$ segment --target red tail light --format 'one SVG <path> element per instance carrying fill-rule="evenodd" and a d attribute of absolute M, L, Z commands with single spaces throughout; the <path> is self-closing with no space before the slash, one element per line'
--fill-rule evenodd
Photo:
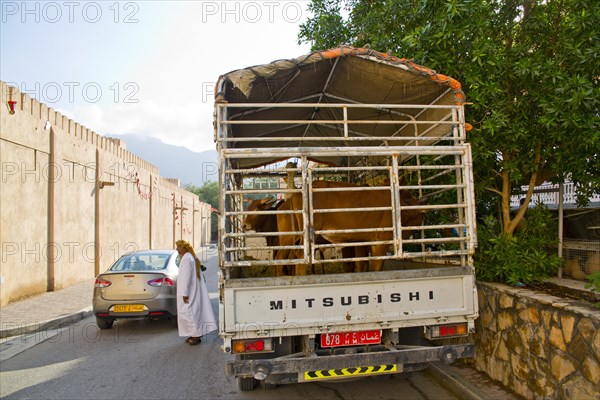
<path fill-rule="evenodd" d="M 428 328 L 429 332 L 429 337 L 433 339 L 440 338 L 449 337 L 466 336 L 468 333 L 468 328 L 466 323 L 458 323 L 456 324 L 451 324 L 432 326 Z"/>
<path fill-rule="evenodd" d="M 171 287 L 175 286 L 174 282 L 171 278 L 167 277 L 162 277 L 164 278 L 159 278 L 148 281 L 147 284 L 154 287 L 168 286 L 172 286 Z"/>
<path fill-rule="evenodd" d="M 94 287 L 95 286 L 97 288 L 105 288 L 111 285 L 112 283 L 109 281 L 98 278 L 96 278 Z"/>
<path fill-rule="evenodd" d="M 457 334 L 457 327 L 455 326 L 440 326 L 439 331 L 439 335 L 443 337 L 446 336 L 453 336 Z"/>
<path fill-rule="evenodd" d="M 165 277 L 163 282 L 163 286 L 169 286 L 174 287 L 175 285 L 174 281 L 171 278 Z"/>
<path fill-rule="evenodd" d="M 264 352 L 268 352 L 273 351 L 272 341 L 269 339 L 257 339 L 253 340 L 237 340 L 233 341 L 233 353 L 241 353 Z"/>

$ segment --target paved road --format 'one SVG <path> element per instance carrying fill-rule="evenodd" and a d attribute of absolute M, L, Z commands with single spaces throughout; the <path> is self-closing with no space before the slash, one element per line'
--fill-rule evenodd
<path fill-rule="evenodd" d="M 59 330 L 47 330 L 12 339 L 12 345 L 20 350 L 0 363 L 0 397 L 8 399 L 190 399 L 362 399 L 456 399 L 424 373 L 416 373 L 380 379 L 367 378 L 341 383 L 312 383 L 281 386 L 273 390 L 258 389 L 251 392 L 240 392 L 235 379 L 224 376 L 224 364 L 231 356 L 220 351 L 220 340 L 215 332 L 205 337 L 201 346 L 190 347 L 178 336 L 175 323 L 171 321 L 122 320 L 115 323 L 113 329 L 102 331 L 97 329 L 94 317 L 89 317 Z M 207 282 L 212 299 L 213 310 L 217 313 L 216 284 L 216 261 L 213 257 L 206 260 L 209 270 Z"/>
<path fill-rule="evenodd" d="M 224 362 L 230 357 L 219 350 L 220 341 L 215 333 L 208 335 L 200 346 L 190 347 L 178 336 L 174 323 L 170 321 L 119 321 L 111 331 L 101 331 L 96 328 L 94 319 L 89 317 L 50 336 L 46 333 L 29 334 L 38 344 L 3 362 L 0 373 L 0 397 L 8 399 L 257 399 L 390 399 L 456 399 L 422 372 L 393 377 L 382 381 L 369 378 L 341 383 L 312 383 L 281 386 L 273 390 L 257 389 L 251 392 L 240 392 L 235 380 L 224 376 Z"/>
<path fill-rule="evenodd" d="M 82 308 L 89 309 L 92 282 L 84 283 L 66 289 L 34 297 L 2 308 L 2 333 L 6 334 L 11 330 L 4 327 L 19 326 L 36 328 L 37 332 L 18 328 L 18 333 L 33 332 L 0 341 L 0 398 L 87 399 L 180 399 L 255 399 L 390 399 L 470 399 L 503 400 L 516 398 L 467 365 L 454 366 L 432 365 L 429 369 L 430 373 L 414 373 L 391 377 L 365 378 L 353 381 L 301 384 L 282 386 L 274 390 L 238 391 L 236 380 L 224 377 L 224 363 L 232 356 L 220 352 L 220 340 L 215 333 L 208 335 L 200 346 L 190 347 L 179 337 L 174 323 L 169 321 L 117 321 L 111 331 L 99 331 L 92 316 L 81 320 L 90 311 L 80 312 Z M 214 251 L 205 247 L 200 254 L 208 268 L 207 281 L 213 308 L 217 315 L 217 269 Z M 454 393 L 455 398 L 435 382 L 441 382 Z"/>

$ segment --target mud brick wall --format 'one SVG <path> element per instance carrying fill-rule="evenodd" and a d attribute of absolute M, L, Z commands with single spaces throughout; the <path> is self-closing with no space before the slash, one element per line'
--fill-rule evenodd
<path fill-rule="evenodd" d="M 200 202 L 198 196 L 184 189 L 177 179 L 162 177 L 158 168 L 126 149 L 126 143 L 100 135 L 42 103 L 0 81 L 0 306 L 20 298 L 48 291 L 58 290 L 92 278 L 99 272 L 104 271 L 124 252 L 149 248 L 173 248 L 176 240 L 183 238 L 197 247 L 210 241 L 210 205 Z M 9 106 L 9 101 L 14 105 L 14 113 Z"/>
<path fill-rule="evenodd" d="M 600 399 L 600 310 L 587 303 L 565 299 L 528 290 L 505 285 L 478 282 L 480 315 L 476 327 L 475 342 L 477 347 L 475 367 L 526 399 L 576 399 Z"/>

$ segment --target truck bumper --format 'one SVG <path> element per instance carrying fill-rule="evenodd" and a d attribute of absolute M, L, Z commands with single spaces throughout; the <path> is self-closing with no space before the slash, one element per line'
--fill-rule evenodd
<path fill-rule="evenodd" d="M 475 349 L 473 344 L 450 345 L 429 347 L 414 347 L 398 349 L 392 348 L 387 351 L 368 352 L 357 354 L 344 354 L 320 356 L 314 354 L 309 356 L 298 354 L 278 358 L 229 361 L 226 365 L 226 375 L 236 377 L 252 377 L 270 383 L 284 383 L 307 382 L 332 379 L 345 379 L 370 375 L 399 373 L 424 367 L 427 363 L 441 360 L 446 363 L 451 363 L 460 358 L 473 358 L 475 354 Z"/>

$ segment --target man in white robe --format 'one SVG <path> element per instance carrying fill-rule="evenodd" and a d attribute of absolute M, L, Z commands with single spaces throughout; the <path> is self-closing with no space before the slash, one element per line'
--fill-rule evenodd
<path fill-rule="evenodd" d="M 179 273 L 177 283 L 177 292 L 178 326 L 179 336 L 187 337 L 186 342 L 191 345 L 200 344 L 200 338 L 204 335 L 217 329 L 217 323 L 211 306 L 207 288 L 205 282 L 200 276 L 200 262 L 196 258 L 195 254 L 190 244 L 181 240 L 177 242 L 177 250 L 182 257 L 179 264 Z"/>

